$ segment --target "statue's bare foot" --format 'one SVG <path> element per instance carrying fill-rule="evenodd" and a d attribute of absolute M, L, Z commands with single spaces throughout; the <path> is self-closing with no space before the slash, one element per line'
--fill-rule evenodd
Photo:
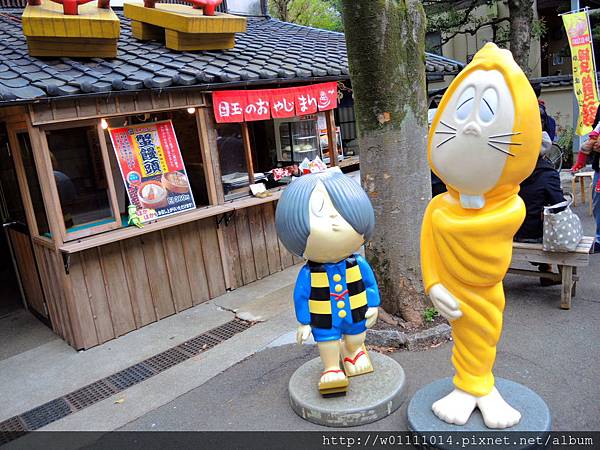
<path fill-rule="evenodd" d="M 494 387 L 492 391 L 487 395 L 477 398 L 477 406 L 481 411 L 486 427 L 497 429 L 502 429 L 514 426 L 521 420 L 521 414 L 507 403 L 502 397 L 496 388 Z"/>
<path fill-rule="evenodd" d="M 442 420 L 450 424 L 463 425 L 467 422 L 471 414 L 477 405 L 477 397 L 455 388 L 451 393 L 432 404 L 432 409 L 435 415 Z"/>
<path fill-rule="evenodd" d="M 322 373 L 319 384 L 322 385 L 336 384 L 343 381 L 347 378 L 343 370 L 337 369 L 332 369 L 326 371 Z"/>
<path fill-rule="evenodd" d="M 344 367 L 345 371 L 349 377 L 363 374 L 368 373 L 374 371 L 369 357 L 364 346 L 360 346 L 356 351 L 345 356 L 343 360 Z"/>

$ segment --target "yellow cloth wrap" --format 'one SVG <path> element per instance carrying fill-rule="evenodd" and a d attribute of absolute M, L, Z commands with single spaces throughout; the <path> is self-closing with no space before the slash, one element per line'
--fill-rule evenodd
<path fill-rule="evenodd" d="M 510 264 L 512 253 L 512 238 L 525 218 L 525 206 L 516 193 L 500 199 L 487 198 L 485 208 L 478 210 L 467 210 L 460 207 L 455 192 L 434 197 L 429 205 L 424 218 L 421 244 L 423 276 L 427 292 L 435 284 L 440 283 L 458 300 L 463 314 L 460 319 L 451 322 L 454 344 L 452 360 L 456 371 L 454 383 L 457 388 L 476 396 L 488 395 L 494 385 L 493 367 L 495 360 L 497 343 L 501 335 L 504 300 L 502 281 Z"/>

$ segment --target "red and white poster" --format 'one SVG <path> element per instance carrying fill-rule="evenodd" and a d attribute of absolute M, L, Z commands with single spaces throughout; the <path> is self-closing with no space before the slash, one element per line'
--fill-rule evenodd
<path fill-rule="evenodd" d="M 337 108 L 337 82 L 329 82 L 314 85 L 277 89 L 249 90 L 217 91 L 213 93 L 213 108 L 217 123 L 240 122 L 248 121 L 265 120 L 272 118 L 286 118 L 311 114 Z"/>
<path fill-rule="evenodd" d="M 131 204 L 136 205 L 138 212 L 143 222 L 175 214 L 195 208 L 195 203 L 172 123 L 168 120 L 159 122 L 109 129 L 111 139 Z"/>

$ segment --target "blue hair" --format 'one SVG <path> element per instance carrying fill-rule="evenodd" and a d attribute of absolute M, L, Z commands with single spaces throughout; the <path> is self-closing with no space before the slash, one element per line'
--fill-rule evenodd
<path fill-rule="evenodd" d="M 278 203 L 276 211 L 276 227 L 279 238 L 286 248 L 295 255 L 303 257 L 310 231 L 309 201 L 312 194 L 319 181 L 322 182 L 327 191 L 336 210 L 353 228 L 357 233 L 364 236 L 365 240 L 369 240 L 373 232 L 375 220 L 374 213 L 370 200 L 360 185 L 350 178 L 339 171 L 329 170 L 324 172 L 302 176 L 291 183 L 284 191 Z"/>

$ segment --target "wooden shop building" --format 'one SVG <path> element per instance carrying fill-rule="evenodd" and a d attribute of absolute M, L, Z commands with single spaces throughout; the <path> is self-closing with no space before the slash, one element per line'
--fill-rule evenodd
<path fill-rule="evenodd" d="M 120 27 L 117 58 L 39 58 L 30 56 L 21 24 L 23 9 L 9 0 L 1 0 L 9 5 L 0 9 L 0 207 L 4 229 L 0 258 L 5 269 L 14 269 L 24 306 L 76 349 L 88 349 L 301 262 L 278 243 L 274 223 L 275 205 L 289 177 L 274 180 L 272 169 L 300 163 L 305 156 L 319 156 L 327 163 L 357 168 L 358 156 L 344 35 L 277 21 L 266 16 L 266 1 L 229 1 L 230 12 L 246 17 L 247 30 L 236 34 L 234 48 L 227 50 L 173 51 L 160 42 L 135 40 L 130 20 L 115 8 Z M 171 120 L 195 207 L 145 223 L 143 228 L 127 225 L 129 199 L 109 130 L 153 124 Z M 337 82 L 342 99 L 337 108 L 299 117 L 217 123 L 212 102 L 215 91 L 301 88 L 327 82 Z M 435 55 L 427 55 L 427 71 L 435 77 L 456 73 L 461 68 L 454 62 Z M 260 198 L 250 195 L 249 183 L 264 182 L 270 195 Z M 327 143 L 336 141 L 333 159 Z"/>

